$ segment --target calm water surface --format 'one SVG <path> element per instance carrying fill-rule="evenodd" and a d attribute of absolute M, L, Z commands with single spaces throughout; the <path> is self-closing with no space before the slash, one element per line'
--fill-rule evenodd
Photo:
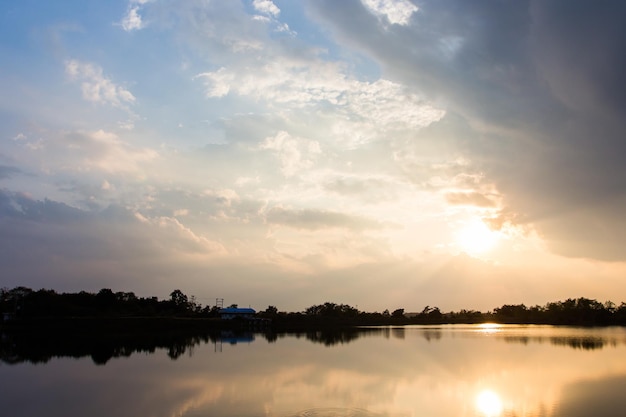
<path fill-rule="evenodd" d="M 591 416 L 602 417 L 626 415 L 626 330 L 622 328 L 589 329 L 545 326 L 409 326 L 398 328 L 371 329 L 341 334 L 316 333 L 267 337 L 259 334 L 221 334 L 210 339 L 185 341 L 169 346 L 115 347 L 106 354 L 81 350 L 66 346 L 48 354 L 19 351 L 11 340 L 4 338 L 0 370 L 0 416 L 156 416 L 275 416 L 279 417 L 404 416 Z"/>

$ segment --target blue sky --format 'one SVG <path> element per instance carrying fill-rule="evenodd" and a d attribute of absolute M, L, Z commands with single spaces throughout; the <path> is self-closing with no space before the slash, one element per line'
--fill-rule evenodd
<path fill-rule="evenodd" d="M 619 19 L 625 7 L 614 1 L 593 6 L 577 1 L 420 1 L 398 0 L 296 1 L 130 1 L 4 1 L 0 9 L 0 260 L 4 269 L 0 284 L 67 291 L 111 289 L 164 297 L 176 287 L 207 305 L 219 296 L 230 303 L 295 311 L 326 301 L 348 303 L 369 311 L 402 308 L 411 311 L 435 304 L 444 309 L 474 308 L 486 310 L 506 303 L 540 304 L 557 299 L 582 296 L 620 302 L 626 257 L 624 209 L 626 203 L 624 53 L 625 30 Z"/>

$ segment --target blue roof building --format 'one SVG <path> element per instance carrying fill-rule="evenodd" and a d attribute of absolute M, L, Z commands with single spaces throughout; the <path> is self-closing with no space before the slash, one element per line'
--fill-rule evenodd
<path fill-rule="evenodd" d="M 219 314 L 222 319 L 229 320 L 236 319 L 234 318 L 252 319 L 256 313 L 255 309 L 249 308 L 243 308 L 229 307 L 227 308 L 223 308 L 219 310 Z"/>

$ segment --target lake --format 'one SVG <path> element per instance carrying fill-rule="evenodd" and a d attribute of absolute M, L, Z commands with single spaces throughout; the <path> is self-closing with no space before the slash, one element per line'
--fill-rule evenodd
<path fill-rule="evenodd" d="M 343 332 L 317 332 L 270 335 L 226 332 L 158 343 L 124 341 L 110 346 L 100 340 L 96 345 L 77 341 L 15 340 L 3 335 L 0 368 L 0 414 L 13 417 L 26 416 L 118 416 L 188 417 L 195 416 L 357 417 L 374 416 L 578 416 L 613 417 L 626 414 L 626 330 L 620 327 L 596 328 L 502 325 L 446 325 L 369 328 Z"/>

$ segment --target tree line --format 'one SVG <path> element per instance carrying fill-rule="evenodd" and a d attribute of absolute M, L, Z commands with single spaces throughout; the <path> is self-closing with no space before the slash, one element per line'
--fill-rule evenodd
<path fill-rule="evenodd" d="M 95 293 L 81 291 L 77 293 L 59 293 L 50 289 L 41 289 L 36 291 L 29 288 L 20 286 L 12 289 L 0 288 L 0 312 L 10 314 L 18 318 L 28 318 L 93 317 L 218 317 L 218 307 L 202 306 L 195 301 L 195 297 L 189 297 L 177 289 L 173 291 L 168 299 L 160 300 L 156 297 L 140 297 L 131 292 L 114 292 L 106 287 Z"/>
<path fill-rule="evenodd" d="M 578 325 L 586 326 L 597 325 L 626 325 L 626 303 L 622 302 L 619 306 L 610 301 L 603 303 L 587 298 L 571 298 L 564 301 L 550 302 L 543 306 L 536 305 L 531 307 L 521 304 L 507 304 L 487 312 L 463 309 L 457 311 L 443 312 L 437 307 L 425 306 L 422 311 L 415 313 L 405 313 L 405 309 L 399 308 L 392 311 L 386 310 L 382 312 L 365 312 L 348 305 L 329 302 L 312 306 L 299 313 L 279 312 L 276 307 L 270 306 L 258 315 L 275 320 L 291 322 L 305 321 L 321 323 L 328 321 L 340 322 L 344 324 L 396 324 L 400 325 L 409 324 L 470 324 L 490 322 L 509 324 L 533 324 Z"/>
<path fill-rule="evenodd" d="M 506 304 L 487 312 L 463 309 L 459 311 L 443 312 L 437 307 L 426 306 L 418 313 L 406 313 L 402 307 L 392 311 L 374 312 L 361 311 L 351 305 L 329 302 L 311 306 L 299 312 L 284 312 L 271 305 L 256 314 L 257 318 L 267 319 L 286 328 L 329 324 L 350 325 L 480 323 L 484 322 L 569 325 L 626 325 L 626 303 L 616 304 L 610 301 L 602 303 L 588 298 L 571 298 L 564 301 L 550 302 L 543 306 L 536 305 L 528 307 L 523 304 Z M 189 297 L 178 289 L 172 291 L 169 298 L 160 300 L 156 297 L 140 297 L 131 292 L 114 292 L 106 287 L 97 292 L 59 293 L 50 289 L 35 290 L 20 286 L 12 289 L 0 288 L 0 312 L 5 316 L 20 318 L 58 318 L 79 317 L 86 318 L 139 317 L 219 318 L 219 308 L 215 306 L 202 306 L 193 296 Z"/>

